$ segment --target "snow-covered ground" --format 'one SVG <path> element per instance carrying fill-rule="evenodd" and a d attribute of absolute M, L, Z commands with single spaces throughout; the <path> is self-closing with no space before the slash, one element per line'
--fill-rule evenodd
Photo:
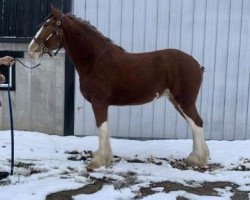
<path fill-rule="evenodd" d="M 72 136 L 68 137 L 52 136 L 40 133 L 30 132 L 15 131 L 15 164 L 14 175 L 0 181 L 0 200 L 44 200 L 48 194 L 64 190 L 81 188 L 85 185 L 89 185 L 98 179 L 103 179 L 112 180 L 112 184 L 104 184 L 102 188 L 92 194 L 80 194 L 73 196 L 73 200 L 96 199 L 94 200 L 131 199 L 140 194 L 139 190 L 143 187 L 147 188 L 154 183 L 158 183 L 165 181 L 181 184 L 188 187 L 197 187 L 201 186 L 203 182 L 230 182 L 239 185 L 238 190 L 243 191 L 250 191 L 250 140 L 246 141 L 208 141 L 211 157 L 209 164 L 219 163 L 219 167 L 201 172 L 193 169 L 179 169 L 174 167 L 173 163 L 177 163 L 177 159 L 183 159 L 190 153 L 192 146 L 192 140 L 159 140 L 141 141 L 118 139 L 112 139 L 111 143 L 116 162 L 110 167 L 106 168 L 102 167 L 94 172 L 87 172 L 85 167 L 89 161 L 77 160 L 80 158 L 88 157 L 88 151 L 95 151 L 99 143 L 97 137 L 86 137 L 80 138 Z M 177 197 L 182 197 L 188 199 L 229 199 L 233 195 L 231 188 L 228 186 L 224 188 L 214 189 L 219 192 L 219 196 L 202 196 L 194 193 L 181 190 L 167 192 L 161 187 L 155 187 L 151 190 L 155 192 L 142 198 L 147 200 L 174 199 Z M 0 171 L 10 171 L 10 131 L 0 131 Z M 78 153 L 83 151 L 83 155 Z M 127 180 L 128 184 L 124 184 Z"/>

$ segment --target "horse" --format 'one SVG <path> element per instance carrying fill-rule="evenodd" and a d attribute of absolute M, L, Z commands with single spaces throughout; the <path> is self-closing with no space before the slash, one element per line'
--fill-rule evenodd
<path fill-rule="evenodd" d="M 92 170 L 101 166 L 109 166 L 113 159 L 108 128 L 108 107 L 111 105 L 119 106 L 130 105 L 138 105 L 150 102 L 160 97 L 167 97 L 179 113 L 187 122 L 192 131 L 193 139 L 193 150 L 185 160 L 188 165 L 202 167 L 206 166 L 209 155 L 209 150 L 204 139 L 203 126 L 203 122 L 197 110 L 195 103 L 198 95 L 202 80 L 204 69 L 192 56 L 176 49 L 169 49 L 140 53 L 130 53 L 126 51 L 106 37 L 88 22 L 80 19 L 71 14 L 65 14 L 51 5 L 51 15 L 42 25 L 30 43 L 28 49 L 29 54 L 31 58 L 38 58 L 47 53 L 51 55 L 50 51 L 63 47 L 73 62 L 76 70 L 79 75 L 80 89 L 82 96 L 91 103 L 95 118 L 99 141 L 99 148 L 93 153 L 93 157 L 86 168 Z"/>

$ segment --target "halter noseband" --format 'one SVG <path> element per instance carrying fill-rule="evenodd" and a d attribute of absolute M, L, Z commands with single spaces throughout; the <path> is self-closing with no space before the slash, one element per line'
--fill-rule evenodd
<path fill-rule="evenodd" d="M 58 36 L 59 36 L 59 29 L 62 23 L 62 20 L 64 16 L 64 14 L 62 14 L 60 18 L 55 24 L 54 28 L 50 35 L 44 40 L 46 41 L 40 41 L 40 39 L 35 37 L 33 38 L 35 42 L 39 44 L 43 53 L 47 53 L 52 57 L 51 51 L 50 51 L 46 45 L 46 43 L 51 37 L 55 35 Z M 59 47 L 54 54 L 55 57 L 59 51 L 62 47 L 62 40 L 61 42 L 60 38 L 56 37 L 60 42 L 60 46 Z"/>

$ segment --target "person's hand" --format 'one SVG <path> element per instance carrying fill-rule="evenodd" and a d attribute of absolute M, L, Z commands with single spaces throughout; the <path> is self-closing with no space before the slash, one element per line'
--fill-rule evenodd
<path fill-rule="evenodd" d="M 0 84 L 6 83 L 5 82 L 5 76 L 4 75 L 0 73 Z"/>
<path fill-rule="evenodd" d="M 0 64 L 5 65 L 13 65 L 15 62 L 14 58 L 10 56 L 6 56 L 2 58 L 0 58 Z"/>

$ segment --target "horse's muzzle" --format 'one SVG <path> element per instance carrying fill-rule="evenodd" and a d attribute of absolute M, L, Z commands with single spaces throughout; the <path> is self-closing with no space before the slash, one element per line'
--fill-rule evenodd
<path fill-rule="evenodd" d="M 29 57 L 33 59 L 36 59 L 41 58 L 42 54 L 41 52 L 36 52 L 32 53 L 29 53 Z"/>
<path fill-rule="evenodd" d="M 36 59 L 41 57 L 42 55 L 42 50 L 39 44 L 38 44 L 33 40 L 32 40 L 28 48 L 28 50 L 30 58 L 32 58 Z"/>

